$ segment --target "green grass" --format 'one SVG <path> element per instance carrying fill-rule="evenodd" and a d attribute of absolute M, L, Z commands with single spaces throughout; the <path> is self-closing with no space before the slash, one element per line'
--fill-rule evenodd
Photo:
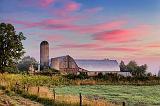
<path fill-rule="evenodd" d="M 134 86 L 120 85 L 116 86 L 112 85 L 94 85 L 90 86 L 68 86 L 56 87 L 55 90 L 57 94 L 66 94 L 78 95 L 81 91 L 82 95 L 96 95 L 102 97 L 107 100 L 113 101 L 117 101 L 121 102 L 126 101 L 128 105 L 139 104 L 145 104 L 145 106 L 149 106 L 154 105 L 160 106 L 160 85 L 152 86 Z"/>

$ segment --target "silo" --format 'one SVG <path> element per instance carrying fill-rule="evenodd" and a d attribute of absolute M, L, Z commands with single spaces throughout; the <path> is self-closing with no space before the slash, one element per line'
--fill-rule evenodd
<path fill-rule="evenodd" d="M 44 68 L 49 67 L 49 43 L 46 41 L 42 41 L 40 45 L 40 65 Z"/>

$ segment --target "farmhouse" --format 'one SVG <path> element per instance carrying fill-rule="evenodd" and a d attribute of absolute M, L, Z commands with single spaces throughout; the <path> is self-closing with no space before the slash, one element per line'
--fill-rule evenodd
<path fill-rule="evenodd" d="M 60 70 L 60 72 L 65 74 L 68 73 L 79 74 L 80 72 L 84 72 L 88 74 L 90 76 L 95 76 L 99 74 L 100 73 L 104 74 L 109 73 L 115 73 L 119 75 L 127 76 L 131 76 L 130 72 L 121 72 L 120 69 L 118 62 L 116 60 L 112 60 L 106 59 L 100 60 L 86 59 L 88 60 L 82 59 L 75 59 L 68 55 L 59 57 L 51 58 L 51 60 L 49 63 L 49 45 L 47 41 L 43 41 L 40 46 L 40 62 L 41 66 L 47 67 L 47 66 L 57 70 Z"/>

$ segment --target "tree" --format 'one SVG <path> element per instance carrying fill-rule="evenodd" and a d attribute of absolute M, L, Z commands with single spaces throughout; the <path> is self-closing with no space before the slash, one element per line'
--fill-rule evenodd
<path fill-rule="evenodd" d="M 126 66 L 123 61 L 121 61 L 119 67 L 120 67 L 120 71 L 125 72 L 127 71 Z"/>
<path fill-rule="evenodd" d="M 22 32 L 19 32 L 17 35 L 14 27 L 14 26 L 10 24 L 0 23 L 0 72 L 2 72 L 2 73 L 6 71 L 6 67 L 12 67 L 14 63 L 15 64 L 18 61 L 25 52 L 24 53 L 23 43 L 22 45 L 22 40 L 23 40 L 27 39 L 24 37 Z"/>
<path fill-rule="evenodd" d="M 131 72 L 132 75 L 137 77 L 144 76 L 146 72 L 147 66 L 146 64 L 140 66 L 139 67 L 135 61 L 130 61 L 127 65 L 127 69 L 130 73 Z"/>
<path fill-rule="evenodd" d="M 26 73 L 29 69 L 30 65 L 34 65 L 33 66 L 36 70 L 38 67 L 38 63 L 34 57 L 26 56 L 18 63 L 18 69 L 21 71 L 26 71 Z"/>
<path fill-rule="evenodd" d="M 138 76 L 144 76 L 146 72 L 147 68 L 147 65 L 145 63 L 144 65 L 138 66 L 138 70 L 139 74 Z"/>
<path fill-rule="evenodd" d="M 127 65 L 127 71 L 131 72 L 132 75 L 135 76 L 137 75 L 137 68 L 138 66 L 136 62 L 134 61 L 130 61 Z"/>

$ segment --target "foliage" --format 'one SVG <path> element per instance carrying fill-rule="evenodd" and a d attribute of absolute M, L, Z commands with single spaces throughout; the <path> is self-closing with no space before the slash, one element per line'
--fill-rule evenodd
<path fill-rule="evenodd" d="M 33 66 L 37 71 L 38 67 L 38 63 L 34 57 L 26 56 L 24 57 L 23 58 L 18 64 L 18 69 L 21 71 L 25 71 L 26 73 L 29 69 L 30 65 L 34 65 Z"/>
<path fill-rule="evenodd" d="M 135 61 L 130 61 L 127 65 L 127 69 L 130 73 L 131 72 L 132 75 L 137 77 L 144 76 L 146 72 L 147 66 L 146 64 L 140 66 L 139 67 Z"/>
<path fill-rule="evenodd" d="M 19 73 L 19 71 L 17 67 L 18 66 L 14 66 L 10 67 L 5 67 L 5 71 L 6 69 L 8 73 L 16 73 L 14 74 Z"/>
<path fill-rule="evenodd" d="M 16 33 L 14 26 L 10 24 L 0 23 L 0 72 L 6 72 L 5 67 L 12 67 L 16 62 L 17 64 L 17 60 L 21 59 L 20 58 L 24 53 L 22 41 L 23 40 L 27 39 L 24 37 L 22 32 L 21 32 L 17 34 Z"/>
<path fill-rule="evenodd" d="M 127 68 L 124 62 L 122 61 L 121 60 L 119 67 L 120 67 L 120 71 L 125 72 L 127 71 Z"/>
<path fill-rule="evenodd" d="M 87 79 L 88 78 L 88 74 L 84 72 L 80 72 L 80 73 L 77 77 L 77 78 L 82 79 Z"/>
<path fill-rule="evenodd" d="M 123 72 L 131 72 L 131 74 L 135 77 L 145 76 L 146 71 L 147 69 L 147 65 L 145 64 L 140 66 L 139 67 L 135 61 L 130 61 L 126 66 L 123 61 L 121 61 L 120 66 L 120 70 Z"/>
<path fill-rule="evenodd" d="M 60 73 L 60 71 L 52 68 L 46 68 L 42 70 L 39 72 L 35 74 L 40 75 L 48 75 L 46 76 L 59 75 Z"/>
<path fill-rule="evenodd" d="M 76 79 L 78 77 L 74 74 L 69 73 L 69 75 L 68 73 L 65 77 L 69 79 Z"/>
<path fill-rule="evenodd" d="M 98 73 L 97 78 L 101 79 L 104 78 L 103 74 L 102 73 Z"/>

